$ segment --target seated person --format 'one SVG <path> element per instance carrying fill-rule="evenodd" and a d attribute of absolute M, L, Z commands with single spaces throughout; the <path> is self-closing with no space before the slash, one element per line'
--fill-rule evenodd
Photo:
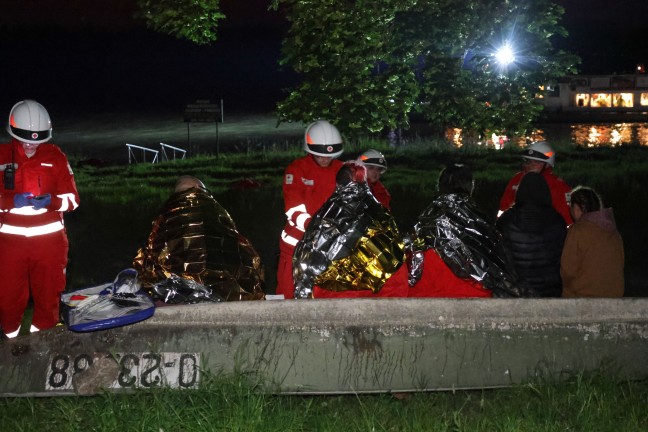
<path fill-rule="evenodd" d="M 463 165 L 455 164 L 446 168 L 441 172 L 438 183 L 438 195 L 431 204 L 419 217 L 412 236 L 408 241 L 408 247 L 411 251 L 411 258 L 408 262 L 410 297 L 505 297 L 518 296 L 516 280 L 510 258 L 503 245 L 502 239 L 495 227 L 484 219 L 471 199 L 474 183 L 471 170 Z"/>
<path fill-rule="evenodd" d="M 560 261 L 567 230 L 566 224 L 562 216 L 553 207 L 549 186 L 541 174 L 530 171 L 523 176 L 515 195 L 515 203 L 498 218 L 496 225 L 503 237 L 505 244 L 512 256 L 519 283 L 531 297 L 560 297 L 562 292 L 562 282 L 560 274 Z"/>
<path fill-rule="evenodd" d="M 168 198 L 156 220 L 146 243 L 138 252 L 132 266 L 139 272 L 143 289 L 147 290 L 155 299 L 170 303 L 194 302 L 203 300 L 212 301 L 254 300 L 263 298 L 260 257 L 250 242 L 238 232 L 230 215 L 214 198 L 201 181 L 192 176 L 181 176 L 177 183 L 173 194 Z M 191 286 L 200 288 L 186 298 L 175 292 L 175 288 L 159 288 L 159 283 L 171 281 L 189 281 Z"/>
<path fill-rule="evenodd" d="M 561 258 L 561 267 L 560 271 L 563 282 L 563 288 L 562 297 L 570 298 L 581 297 L 623 297 L 625 285 L 624 274 L 624 263 L 625 257 L 623 240 L 616 226 L 613 209 L 604 207 L 602 199 L 594 189 L 584 186 L 579 186 L 570 192 L 570 209 L 574 222 L 568 229 Z"/>
<path fill-rule="evenodd" d="M 339 171 L 336 179 L 337 187 L 333 194 L 317 212 L 296 247 L 293 257 L 293 274 L 295 282 L 295 298 L 368 297 L 406 296 L 407 284 L 386 286 L 385 282 L 401 265 L 404 259 L 404 247 L 395 222 L 390 212 L 375 199 L 366 183 L 366 167 L 360 162 L 352 161 L 346 163 Z"/>

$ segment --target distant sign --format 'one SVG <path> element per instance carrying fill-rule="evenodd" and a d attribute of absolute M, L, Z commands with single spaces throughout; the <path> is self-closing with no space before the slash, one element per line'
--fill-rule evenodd
<path fill-rule="evenodd" d="M 184 122 L 222 122 L 222 103 L 216 103 L 210 100 L 198 100 L 186 105 L 183 114 Z"/>

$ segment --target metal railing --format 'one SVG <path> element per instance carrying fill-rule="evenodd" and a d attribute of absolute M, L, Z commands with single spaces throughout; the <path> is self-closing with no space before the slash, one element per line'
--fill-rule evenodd
<path fill-rule="evenodd" d="M 137 145 L 127 143 L 126 146 L 128 150 L 128 164 L 139 162 L 137 158 L 136 151 L 140 149 L 141 158 L 142 158 L 141 162 L 147 162 L 146 158 L 147 154 L 151 154 L 152 158 L 151 163 L 157 163 L 158 159 L 159 151 L 145 147 Z"/>
<path fill-rule="evenodd" d="M 185 159 L 187 151 L 183 149 L 169 145 L 164 143 L 160 143 L 162 155 L 161 157 L 166 161 L 180 159 Z M 171 154 L 172 158 L 167 154 L 167 150 L 169 150 Z"/>

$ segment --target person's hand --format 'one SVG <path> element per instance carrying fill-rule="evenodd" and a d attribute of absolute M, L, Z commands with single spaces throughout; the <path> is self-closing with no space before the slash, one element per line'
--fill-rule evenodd
<path fill-rule="evenodd" d="M 23 193 L 14 195 L 14 206 L 15 208 L 19 208 L 27 206 L 31 206 L 33 205 L 31 201 L 32 197 L 33 199 L 33 194 L 30 192 L 25 192 L 27 193 Z"/>
<path fill-rule="evenodd" d="M 37 210 L 41 209 L 45 207 L 51 203 L 51 194 L 45 194 L 35 197 L 31 198 L 30 202 L 33 207 Z"/>

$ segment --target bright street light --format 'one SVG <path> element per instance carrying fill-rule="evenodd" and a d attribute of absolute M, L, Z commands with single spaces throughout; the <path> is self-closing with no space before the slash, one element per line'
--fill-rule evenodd
<path fill-rule="evenodd" d="M 497 60 L 502 66 L 506 67 L 511 63 L 515 61 L 515 56 L 512 47 L 508 44 L 510 43 L 506 43 L 496 51 L 495 56 Z"/>

